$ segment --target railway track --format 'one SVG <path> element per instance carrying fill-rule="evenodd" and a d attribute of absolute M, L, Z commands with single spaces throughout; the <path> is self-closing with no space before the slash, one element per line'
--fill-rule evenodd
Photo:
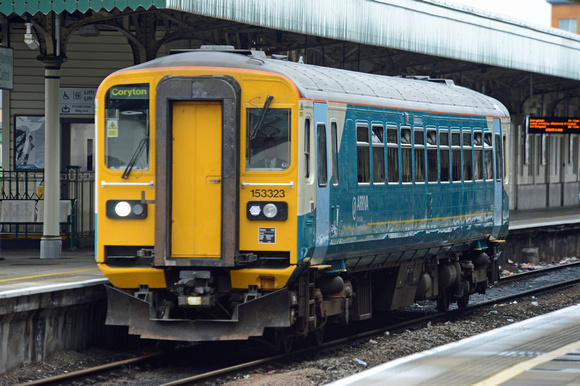
<path fill-rule="evenodd" d="M 265 357 L 210 371 L 204 372 L 167 383 L 164 385 L 182 385 L 199 384 L 215 382 L 218 378 L 223 380 L 241 373 L 248 373 L 256 369 L 290 361 L 299 358 L 313 357 L 319 352 L 332 349 L 383 334 L 387 331 L 397 331 L 411 329 L 427 324 L 443 320 L 451 320 L 459 317 L 466 312 L 471 312 L 499 304 L 511 302 L 545 292 L 573 285 L 580 283 L 580 278 L 555 283 L 505 296 L 503 296 L 473 304 L 461 309 L 453 309 L 445 313 L 432 313 L 399 323 L 387 325 L 342 338 L 333 340 L 316 347 L 308 347 L 289 353 Z M 82 384 L 86 378 L 90 379 L 89 384 L 99 379 L 109 379 L 110 377 L 106 375 L 127 367 L 141 367 L 158 360 L 156 367 L 168 360 L 174 353 L 159 353 L 131 359 L 31 382 L 26 385 L 63 385 Z M 538 274 L 552 272 L 565 267 L 575 267 L 579 264 L 569 264 L 569 265 L 532 271 L 530 275 L 526 273 L 505 277 L 500 280 L 500 285 L 537 276 Z"/>

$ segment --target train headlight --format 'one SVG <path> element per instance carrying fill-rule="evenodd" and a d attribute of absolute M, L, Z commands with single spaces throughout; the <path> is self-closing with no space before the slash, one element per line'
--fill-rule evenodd
<path fill-rule="evenodd" d="M 113 219 L 141 219 L 147 217 L 147 204 L 141 203 L 141 200 L 108 200 L 106 203 L 106 217 Z"/>
<path fill-rule="evenodd" d="M 274 201 L 270 202 L 266 201 L 251 201 L 247 203 L 247 218 L 250 220 L 286 220 L 288 216 L 288 206 L 286 202 L 278 201 Z"/>
<path fill-rule="evenodd" d="M 275 217 L 277 215 L 278 211 L 278 210 L 275 204 L 271 203 L 267 203 L 269 204 L 264 205 L 263 210 L 264 215 L 268 218 L 271 219 Z"/>

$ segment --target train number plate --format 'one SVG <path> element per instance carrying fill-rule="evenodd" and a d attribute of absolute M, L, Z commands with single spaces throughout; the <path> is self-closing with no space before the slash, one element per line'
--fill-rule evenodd
<path fill-rule="evenodd" d="M 262 244 L 275 244 L 276 242 L 276 228 L 259 228 L 259 243 Z"/>

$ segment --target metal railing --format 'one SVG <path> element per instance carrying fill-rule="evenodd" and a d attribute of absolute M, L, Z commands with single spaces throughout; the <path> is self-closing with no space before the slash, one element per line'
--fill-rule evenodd
<path fill-rule="evenodd" d="M 79 167 L 70 166 L 66 168 L 65 172 L 60 174 L 60 200 L 76 200 L 76 218 L 74 222 L 75 232 L 77 236 L 77 242 L 81 242 L 85 247 L 94 244 L 94 201 L 95 187 L 94 183 L 95 179 L 94 172 L 88 172 L 80 171 Z M 0 178 L 1 193 L 0 199 L 5 200 L 37 200 L 43 198 L 44 171 L 30 170 L 18 170 L 12 171 L 2 170 Z"/>

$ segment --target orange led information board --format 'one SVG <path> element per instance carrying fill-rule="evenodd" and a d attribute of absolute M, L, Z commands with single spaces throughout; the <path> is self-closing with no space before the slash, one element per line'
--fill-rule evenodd
<path fill-rule="evenodd" d="M 560 117 L 528 117 L 528 134 L 580 134 L 580 118 Z"/>

